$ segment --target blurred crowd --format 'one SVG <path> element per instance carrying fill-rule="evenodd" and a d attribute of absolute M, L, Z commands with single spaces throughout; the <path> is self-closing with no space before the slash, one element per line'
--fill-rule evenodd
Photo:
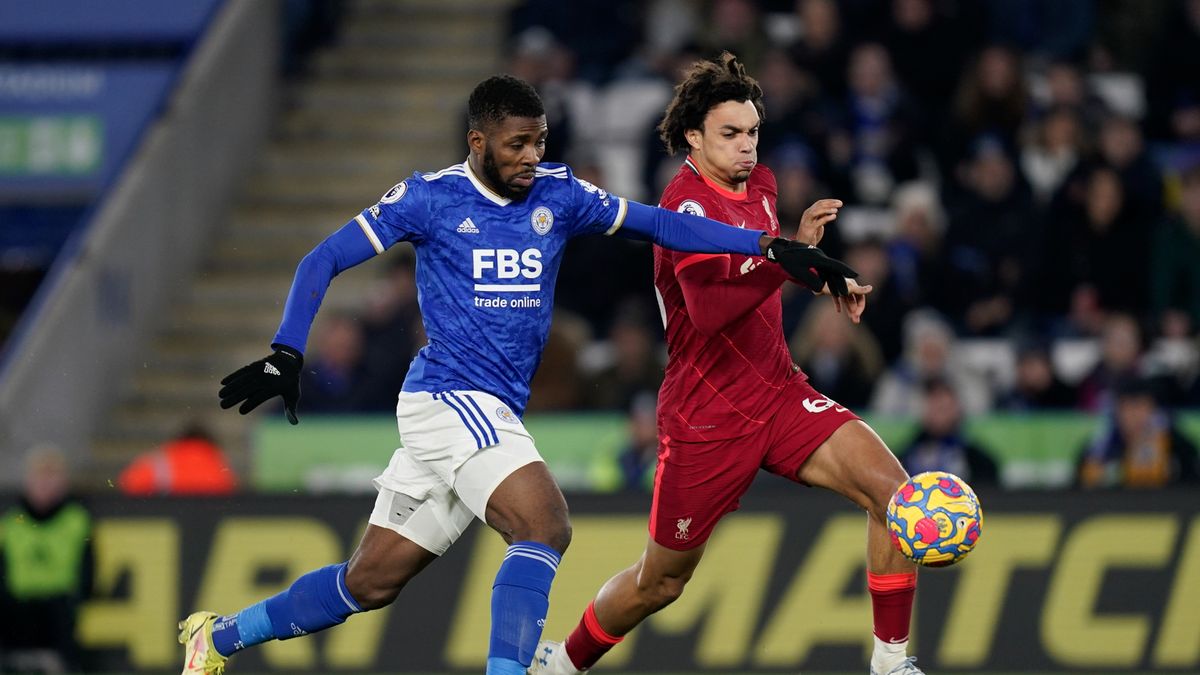
<path fill-rule="evenodd" d="M 632 198 L 653 202 L 682 159 L 665 156 L 654 130 L 683 66 L 727 48 L 739 56 L 764 87 L 766 109 L 758 157 L 778 176 L 780 221 L 795 226 L 803 209 L 820 197 L 835 196 L 848 204 L 821 246 L 850 263 L 874 289 L 862 326 L 850 325 L 828 304 L 790 285 L 785 290 L 785 325 L 795 357 L 821 390 L 842 403 L 870 413 L 919 415 L 931 381 L 942 381 L 967 413 L 1048 408 L 1111 411 L 1118 382 L 1146 379 L 1163 406 L 1200 406 L 1200 155 L 1200 0 L 1166 2 L 867 0 L 761 1 L 525 0 L 511 10 L 507 70 L 532 82 L 545 99 L 551 132 L 545 161 L 566 161 L 583 177 Z M 529 410 L 629 409 L 637 394 L 657 388 L 663 361 L 662 330 L 652 291 L 650 248 L 641 243 L 585 238 L 572 243 L 560 278 L 554 327 Z M 304 407 L 313 412 L 389 411 L 411 355 L 422 343 L 411 257 L 401 256 L 363 310 L 321 318 L 314 337 Z"/>

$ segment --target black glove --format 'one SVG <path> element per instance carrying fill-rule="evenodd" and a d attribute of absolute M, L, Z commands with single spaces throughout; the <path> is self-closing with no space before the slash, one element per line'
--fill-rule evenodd
<path fill-rule="evenodd" d="M 275 396 L 282 396 L 288 421 L 293 425 L 299 424 L 296 409 L 300 396 L 300 373 L 303 362 L 303 354 L 289 347 L 279 344 L 273 354 L 243 367 L 221 380 L 222 388 L 219 393 L 221 409 L 228 409 L 240 403 L 239 412 L 244 415 Z"/>
<path fill-rule="evenodd" d="M 792 277 L 815 293 L 819 293 L 827 283 L 830 291 L 834 297 L 843 297 L 850 294 L 845 277 L 857 278 L 858 273 L 841 261 L 827 256 L 817 247 L 782 238 L 775 238 L 767 247 L 766 258 L 777 263 Z"/>

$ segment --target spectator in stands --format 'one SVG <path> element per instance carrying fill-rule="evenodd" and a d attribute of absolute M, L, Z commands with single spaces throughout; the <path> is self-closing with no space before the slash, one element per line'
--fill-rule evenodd
<path fill-rule="evenodd" d="M 1162 215 L 1162 205 L 1163 185 L 1161 173 L 1147 151 L 1140 126 L 1134 119 L 1118 114 L 1112 113 L 1105 116 L 1101 123 L 1098 136 L 1099 159 L 1117 173 L 1123 187 L 1128 208 L 1136 219 L 1143 222 L 1152 221 Z"/>
<path fill-rule="evenodd" d="M 887 371 L 879 381 L 872 397 L 871 411 L 878 414 L 918 416 L 922 410 L 921 403 L 924 383 L 935 378 L 941 378 L 951 382 L 965 411 L 969 414 L 979 414 L 990 408 L 991 394 L 986 384 L 975 370 L 959 362 L 954 352 L 955 336 L 948 323 L 937 314 L 927 310 L 916 310 L 905 319 L 903 356 L 900 361 Z"/>
<path fill-rule="evenodd" d="M 57 448 L 42 445 L 32 450 L 26 460 L 23 489 L 18 504 L 7 510 L 0 521 L 0 656 L 0 672 L 70 673 L 80 671 L 80 650 L 75 638 L 76 617 L 80 603 L 90 596 L 93 585 L 94 556 L 92 546 L 92 520 L 87 507 L 70 495 L 70 481 L 67 460 Z"/>
<path fill-rule="evenodd" d="M 238 480 L 223 451 L 204 425 L 194 422 L 187 425 L 177 436 L 155 449 L 138 456 L 122 471 L 118 479 L 118 485 L 123 494 L 137 497 L 160 496 L 222 496 L 231 494 L 237 490 Z"/>
<path fill-rule="evenodd" d="M 946 224 L 945 212 L 936 190 L 930 183 L 916 181 L 897 187 L 892 202 L 892 210 L 896 224 L 896 234 L 888 246 L 889 263 L 898 293 L 910 305 L 934 305 L 943 286 L 944 262 L 941 252 Z"/>
<path fill-rule="evenodd" d="M 1021 55 L 1009 47 L 991 44 L 981 50 L 972 64 L 963 71 L 947 127 L 939 137 L 943 139 L 938 150 L 945 173 L 954 173 L 960 160 L 969 156 L 968 149 L 973 141 L 984 135 L 997 136 L 1006 147 L 1015 147 L 1020 129 L 1026 117 L 1029 106 L 1029 89 L 1024 77 Z"/>
<path fill-rule="evenodd" d="M 1039 205 L 1048 204 L 1087 152 L 1084 126 L 1076 108 L 1060 105 L 1048 110 L 1032 127 L 1030 141 L 1023 145 L 1020 156 L 1021 169 L 1030 186 Z"/>
<path fill-rule="evenodd" d="M 1050 62 L 1044 69 L 1042 94 L 1037 103 L 1037 115 L 1042 116 L 1053 110 L 1065 108 L 1075 112 L 1081 125 L 1081 132 L 1091 137 L 1096 134 L 1103 119 L 1110 114 L 1106 104 L 1091 88 L 1080 65 L 1074 60 L 1058 59 Z"/>
<path fill-rule="evenodd" d="M 833 131 L 828 140 L 828 155 L 832 173 L 833 190 L 847 202 L 879 205 L 887 202 L 896 184 L 917 178 L 918 111 L 908 95 L 894 78 L 889 55 L 880 43 L 867 42 L 855 46 L 850 54 L 847 76 L 848 90 L 837 108 Z"/>
<path fill-rule="evenodd" d="M 1159 403 L 1152 383 L 1147 379 L 1135 377 L 1122 380 L 1116 387 L 1116 403 L 1104 427 L 1097 436 L 1083 447 L 1078 462 L 1078 485 L 1085 488 L 1157 488 L 1178 483 L 1194 483 L 1200 480 L 1196 447 L 1176 428 L 1167 412 Z"/>
<path fill-rule="evenodd" d="M 998 471 L 996 463 L 987 453 L 965 438 L 962 428 L 962 409 L 953 386 L 945 378 L 935 377 L 926 381 L 922 387 L 920 425 L 917 435 L 897 456 L 910 475 L 928 471 L 946 471 L 962 478 L 974 487 L 991 486 L 998 483 Z"/>
<path fill-rule="evenodd" d="M 1079 385 L 1078 407 L 1088 411 L 1097 412 L 1111 409 L 1113 387 L 1119 381 L 1141 376 L 1141 363 L 1143 348 L 1141 329 L 1136 319 L 1131 314 L 1112 314 L 1106 319 L 1101 340 L 1101 359 Z"/>
<path fill-rule="evenodd" d="M 656 334 L 650 329 L 652 318 L 639 303 L 627 303 L 618 315 L 609 332 L 607 344 L 611 350 L 611 362 L 606 366 L 586 379 L 584 397 L 587 407 L 594 409 L 629 410 L 636 394 L 645 391 L 657 391 L 663 379 L 663 364 L 660 360 Z"/>
<path fill-rule="evenodd" d="M 1069 409 L 1075 407 L 1078 397 L 1076 391 L 1061 380 L 1055 372 L 1047 346 L 1039 341 L 1031 341 L 1018 346 L 1015 380 L 1012 389 L 1001 398 L 998 407 L 1003 410 L 1011 412 L 1025 412 L 1052 409 Z"/>
<path fill-rule="evenodd" d="M 944 258 L 947 276 L 942 280 L 936 306 L 947 316 L 959 317 L 957 326 L 969 335 L 996 335 L 1011 327 L 1032 288 L 1040 234 L 1029 190 L 1016 170 L 1010 148 L 999 136 L 985 135 L 975 140 L 969 162 L 963 165 L 960 178 L 962 190 L 949 200 L 949 223 L 944 244 Z"/>
<path fill-rule="evenodd" d="M 358 319 L 350 313 L 333 312 L 322 318 L 316 331 L 313 350 L 307 359 L 301 374 L 301 389 L 303 393 L 305 410 L 311 413 L 357 412 L 364 410 L 362 382 L 365 370 L 363 358 L 364 342 L 364 330 Z"/>
<path fill-rule="evenodd" d="M 807 375 L 812 386 L 833 400 L 850 408 L 860 408 L 868 403 L 875 381 L 883 366 L 882 356 L 877 342 L 865 327 L 846 320 L 832 303 L 818 301 L 810 304 L 807 313 L 798 330 L 792 335 L 789 346 L 795 361 Z"/>
<path fill-rule="evenodd" d="M 1177 337 L 1191 333 L 1200 327 L 1200 160 L 1181 173 L 1179 212 L 1160 224 L 1155 233 L 1151 261 L 1151 306 L 1155 320 L 1165 333 Z"/>
<path fill-rule="evenodd" d="M 1126 200 L 1126 191 L 1118 174 L 1107 166 L 1093 165 L 1083 173 L 1083 182 L 1068 186 L 1067 201 L 1052 213 L 1049 221 L 1045 271 L 1038 291 L 1056 312 L 1084 313 L 1074 304 L 1095 302 L 1104 311 L 1143 311 L 1147 304 L 1151 229 L 1148 222 L 1138 218 Z"/>

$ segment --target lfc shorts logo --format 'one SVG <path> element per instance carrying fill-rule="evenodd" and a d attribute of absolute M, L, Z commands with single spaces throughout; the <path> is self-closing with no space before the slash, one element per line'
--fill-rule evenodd
<path fill-rule="evenodd" d="M 674 537 L 679 540 L 688 540 L 690 536 L 688 530 L 692 521 L 692 517 L 678 519 L 676 523 L 678 530 Z"/>

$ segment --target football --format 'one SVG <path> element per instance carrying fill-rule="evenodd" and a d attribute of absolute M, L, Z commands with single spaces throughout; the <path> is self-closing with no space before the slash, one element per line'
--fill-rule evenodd
<path fill-rule="evenodd" d="M 907 558 L 920 565 L 930 567 L 943 567 L 957 563 L 969 554 L 981 536 L 983 521 L 982 510 L 977 497 L 968 484 L 960 478 L 947 472 L 933 471 L 915 475 L 899 487 L 889 503 L 887 511 L 887 523 L 893 545 Z"/>

